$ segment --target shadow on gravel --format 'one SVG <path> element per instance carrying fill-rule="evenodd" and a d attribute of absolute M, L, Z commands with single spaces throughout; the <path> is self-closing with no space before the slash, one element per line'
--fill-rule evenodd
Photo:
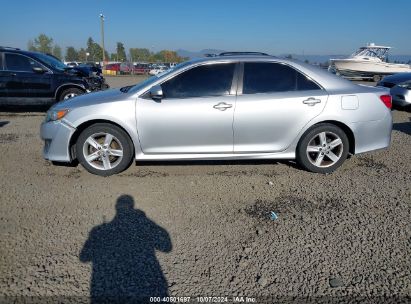
<path fill-rule="evenodd" d="M 301 170 L 301 168 L 297 165 L 295 161 L 291 160 L 279 160 L 267 159 L 265 160 L 190 160 L 156 161 L 137 161 L 137 165 L 140 166 L 188 166 L 197 165 L 210 166 L 233 165 L 248 165 L 252 166 L 265 165 L 269 164 L 270 165 L 275 165 L 282 164 Z"/>
<path fill-rule="evenodd" d="M 155 296 L 168 296 L 168 284 L 155 254 L 156 250 L 169 253 L 172 249 L 172 244 L 168 232 L 148 218 L 143 211 L 134 208 L 134 200 L 132 196 L 122 195 L 116 201 L 116 215 L 112 221 L 95 227 L 91 230 L 89 237 L 80 253 L 79 258 L 81 262 L 92 262 L 92 272 L 90 286 L 91 303 L 119 303 L 130 302 L 141 303 L 142 297 Z"/>
<path fill-rule="evenodd" d="M 393 129 L 404 133 L 408 135 L 411 135 L 411 117 L 409 118 L 410 122 L 396 123 L 393 124 Z"/>
<path fill-rule="evenodd" d="M 45 112 L 52 106 L 50 105 L 15 105 L 11 106 L 7 105 L 1 105 L 0 108 L 0 112 L 18 113 L 33 112 Z"/>
<path fill-rule="evenodd" d="M 2 127 L 10 123 L 8 122 L 10 121 L 0 121 L 0 127 Z"/>

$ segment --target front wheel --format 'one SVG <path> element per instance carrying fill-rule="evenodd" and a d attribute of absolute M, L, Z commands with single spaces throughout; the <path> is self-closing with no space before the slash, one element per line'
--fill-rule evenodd
<path fill-rule="evenodd" d="M 82 132 L 78 138 L 76 145 L 76 154 L 79 161 L 85 169 L 91 173 L 102 176 L 107 176 L 119 173 L 123 171 L 129 167 L 132 161 L 134 155 L 134 151 L 132 142 L 128 135 L 120 128 L 114 125 L 103 123 L 98 123 L 89 127 Z"/>
<path fill-rule="evenodd" d="M 75 97 L 79 95 L 84 94 L 84 91 L 80 89 L 76 88 L 70 88 L 65 90 L 60 94 L 59 99 L 59 101 L 66 100 Z"/>
<path fill-rule="evenodd" d="M 312 172 L 325 174 L 330 173 L 337 169 L 344 162 L 347 157 L 349 149 L 349 142 L 347 136 L 343 130 L 333 124 L 320 124 L 307 131 L 302 137 L 298 145 L 296 153 L 297 160 L 300 165 L 307 170 Z"/>

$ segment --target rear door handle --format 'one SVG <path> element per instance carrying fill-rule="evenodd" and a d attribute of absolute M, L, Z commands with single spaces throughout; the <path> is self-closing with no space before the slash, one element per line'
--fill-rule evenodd
<path fill-rule="evenodd" d="M 303 101 L 303 103 L 309 105 L 309 106 L 313 106 L 318 103 L 321 103 L 321 99 L 317 99 L 312 97 L 309 98 Z"/>
<path fill-rule="evenodd" d="M 232 104 L 228 104 L 223 102 L 221 102 L 217 104 L 212 107 L 221 111 L 225 111 L 227 109 L 232 107 Z"/>
<path fill-rule="evenodd" d="M 14 73 L 10 73 L 10 76 L 16 76 L 18 74 Z"/>

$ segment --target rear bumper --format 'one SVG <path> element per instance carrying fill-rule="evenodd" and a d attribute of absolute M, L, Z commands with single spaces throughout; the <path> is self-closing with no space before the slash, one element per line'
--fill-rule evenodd
<path fill-rule="evenodd" d="M 42 123 L 40 130 L 40 136 L 44 143 L 43 153 L 43 157 L 48 160 L 62 162 L 71 162 L 70 149 L 70 139 L 76 129 L 69 126 L 62 121 L 54 121 L 52 122 Z"/>
<path fill-rule="evenodd" d="M 383 149 L 389 147 L 391 141 L 392 123 L 392 118 L 391 111 L 387 111 L 387 115 L 381 120 L 360 122 L 353 123 L 349 125 L 354 134 L 355 140 L 355 154 L 357 154 L 375 150 Z"/>

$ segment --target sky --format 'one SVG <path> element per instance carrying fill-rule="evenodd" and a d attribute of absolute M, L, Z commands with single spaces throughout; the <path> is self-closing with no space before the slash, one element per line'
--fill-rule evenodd
<path fill-rule="evenodd" d="M 33 39 L 42 33 L 52 37 L 64 50 L 67 46 L 84 47 L 89 36 L 100 43 L 100 13 L 105 14 L 105 45 L 108 52 L 115 52 L 116 41 L 123 42 L 127 50 L 131 47 L 144 47 L 156 52 L 165 49 L 198 51 L 204 49 L 217 49 L 229 51 L 263 51 L 274 55 L 285 54 L 326 55 L 331 54 L 351 54 L 359 47 L 371 42 L 378 44 L 392 46 L 392 54 L 411 55 L 411 0 L 396 0 L 388 2 L 381 0 L 290 0 L 286 1 L 264 0 L 113 0 L 72 0 L 68 1 L 48 0 L 0 0 L 1 7 L 0 30 L 0 45 L 26 49 L 28 40 Z"/>

